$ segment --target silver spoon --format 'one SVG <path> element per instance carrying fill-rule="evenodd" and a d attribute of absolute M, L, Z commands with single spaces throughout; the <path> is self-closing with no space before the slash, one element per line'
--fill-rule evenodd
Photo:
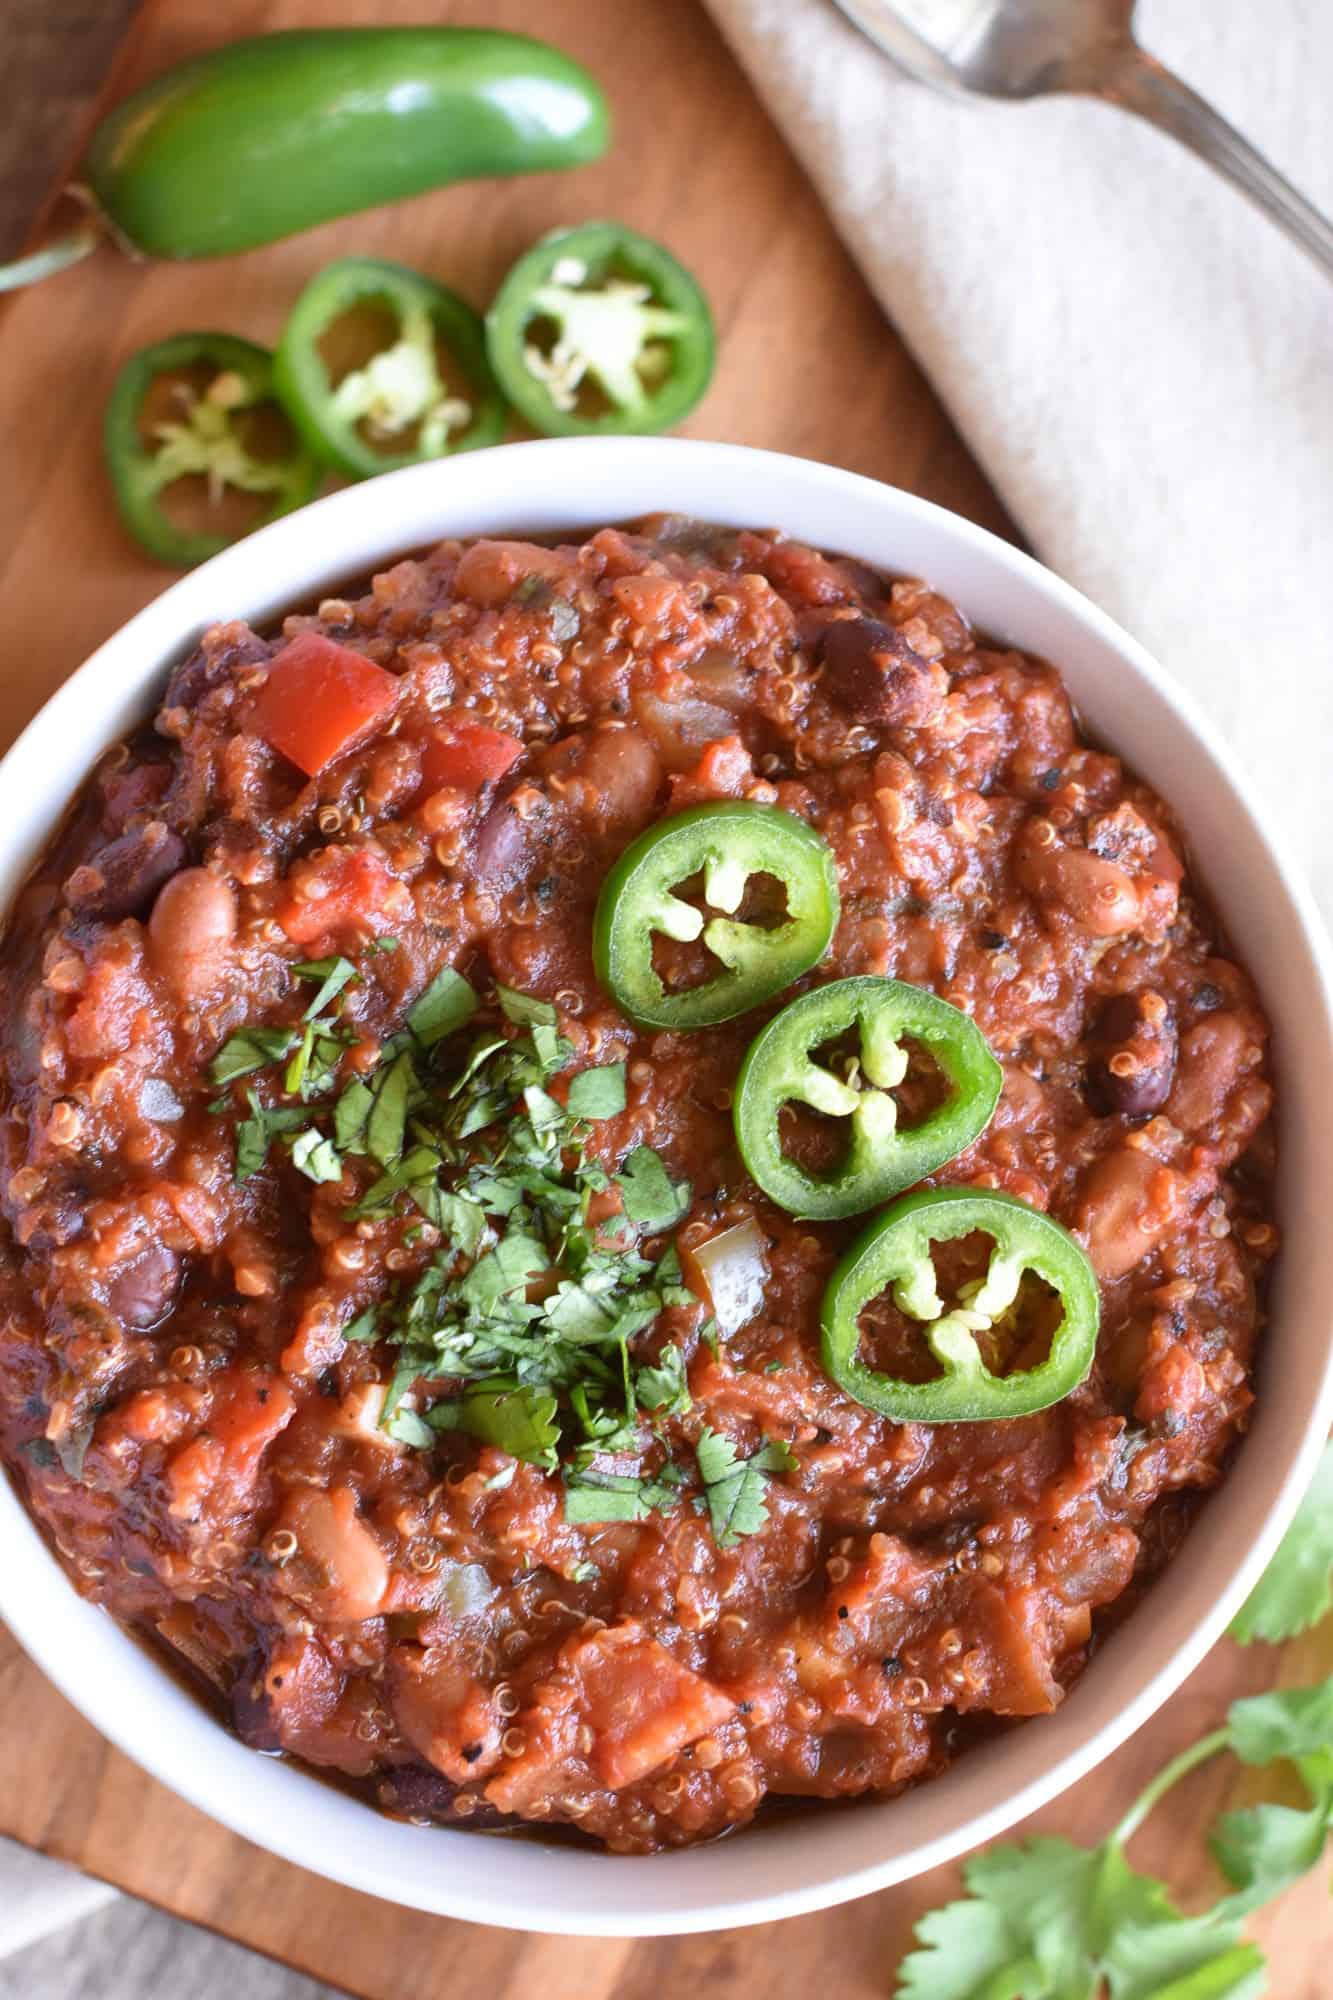
<path fill-rule="evenodd" d="M 1095 96 L 1133 112 L 1160 127 L 1227 177 L 1332 276 L 1333 225 L 1199 95 L 1139 47 L 1132 36 L 1133 0 L 835 0 L 845 15 L 873 42 L 919 80 L 951 93 L 975 93 L 1014 100 L 1058 92 Z"/>

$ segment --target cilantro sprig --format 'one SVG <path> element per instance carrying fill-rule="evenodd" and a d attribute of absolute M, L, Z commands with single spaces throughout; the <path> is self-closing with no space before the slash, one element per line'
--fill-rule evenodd
<path fill-rule="evenodd" d="M 1333 1820 L 1333 1679 L 1314 1686 L 1272 1692 L 1233 1703 L 1223 1726 L 1186 1749 L 1157 1776 L 1103 1842 L 1092 1849 L 1049 1837 L 992 1847 L 964 1865 L 968 1896 L 927 1914 L 916 1927 L 917 1950 L 900 1965 L 895 2000 L 1086 2000 L 1105 1991 L 1110 2000 L 1252 2000 L 1266 1989 L 1264 1956 L 1241 1932 L 1245 1918 L 1318 1863 Z M 1226 1751 L 1250 1767 L 1288 1766 L 1307 1795 L 1304 1807 L 1264 1804 L 1225 1814 L 1213 1828 L 1209 1846 L 1231 1890 L 1201 1915 L 1185 1917 L 1173 1905 L 1162 1882 L 1133 1869 L 1123 1851 L 1148 1814 L 1193 1769 Z"/>

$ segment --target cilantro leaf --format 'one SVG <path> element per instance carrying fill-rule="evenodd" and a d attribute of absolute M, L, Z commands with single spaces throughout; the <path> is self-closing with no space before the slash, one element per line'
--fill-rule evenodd
<path fill-rule="evenodd" d="M 342 991 L 345 986 L 359 977 L 355 965 L 345 957 L 335 956 L 320 960 L 294 963 L 291 969 L 299 977 L 320 982 L 318 990 L 303 1015 L 305 1023 L 313 1022 Z"/>
<path fill-rule="evenodd" d="M 523 1026 L 542 1025 L 555 1028 L 558 1019 L 557 1010 L 552 1003 L 519 992 L 496 982 L 496 994 L 500 1007 L 506 1018 L 516 1025 Z"/>
<path fill-rule="evenodd" d="M 358 1315 L 342 1329 L 343 1340 L 358 1343 L 373 1343 L 378 1337 L 379 1309 L 373 1305 Z"/>
<path fill-rule="evenodd" d="M 414 1411 L 400 1406 L 391 1416 L 385 1427 L 390 1436 L 414 1449 L 428 1449 L 434 1446 L 436 1439 L 435 1433 L 424 1419 Z"/>
<path fill-rule="evenodd" d="M 1232 1623 L 1231 1634 L 1244 1645 L 1260 1639 L 1275 1644 L 1305 1632 L 1327 1614 L 1333 1601 L 1333 1445 L 1326 1445 L 1309 1489 L 1269 1565 Z"/>
<path fill-rule="evenodd" d="M 657 1477 L 599 1472 L 593 1468 L 566 1480 L 565 1493 L 565 1521 L 572 1525 L 646 1520 L 651 1512 L 668 1512 L 678 1504 L 677 1484 L 666 1476 L 673 1469 L 667 1466 Z"/>
<path fill-rule="evenodd" d="M 626 1100 L 626 1066 L 623 1061 L 582 1071 L 571 1080 L 568 1093 L 567 1107 L 570 1117 L 604 1121 L 624 1111 Z"/>
<path fill-rule="evenodd" d="M 340 1151 L 359 1152 L 364 1151 L 364 1138 L 367 1122 L 375 1101 L 373 1093 L 367 1084 L 359 1078 L 354 1078 L 341 1092 L 334 1109 L 334 1140 Z"/>
<path fill-rule="evenodd" d="M 658 1234 L 679 1222 L 688 1209 L 691 1196 L 690 1184 L 685 1181 L 673 1183 L 658 1152 L 641 1144 L 629 1154 L 617 1176 L 625 1212 L 648 1235 Z"/>
<path fill-rule="evenodd" d="M 397 1057 L 378 1078 L 372 1092 L 373 1100 L 365 1126 L 365 1151 L 384 1167 L 392 1166 L 402 1155 L 408 1104 L 415 1082 L 415 1073 L 410 1055 L 405 1052 Z"/>
<path fill-rule="evenodd" d="M 209 1065 L 209 1078 L 214 1085 L 221 1086 L 285 1058 L 300 1039 L 295 1030 L 288 1028 L 247 1027 L 234 1032 L 223 1045 Z"/>
<path fill-rule="evenodd" d="M 634 1390 L 637 1401 L 641 1407 L 662 1417 L 684 1414 L 691 1408 L 691 1399 L 686 1377 L 683 1351 L 675 1345 L 669 1345 L 663 1349 L 656 1364 L 639 1368 L 634 1375 Z"/>
<path fill-rule="evenodd" d="M 746 1460 L 739 1460 L 733 1442 L 724 1435 L 704 1428 L 696 1444 L 695 1455 L 715 1541 L 720 1548 L 731 1547 L 742 1538 L 760 1531 L 767 1524 L 768 1514 L 765 1498 L 766 1472 L 762 1462 L 767 1446 Z"/>
<path fill-rule="evenodd" d="M 1279 1893 L 1320 1860 L 1333 1818 L 1333 1680 L 1312 1687 L 1280 1690 L 1234 1703 L 1226 1720 L 1227 1744 L 1236 1756 L 1251 1766 L 1283 1761 L 1292 1763 L 1308 1797 L 1306 1808 L 1265 1804 L 1228 1813 L 1218 1823 L 1209 1842 L 1219 1866 L 1238 1891 L 1231 1903 L 1243 1910 L 1255 1907 Z"/>
<path fill-rule="evenodd" d="M 434 1405 L 426 1420 L 434 1431 L 456 1428 L 518 1458 L 552 1472 L 556 1469 L 559 1432 L 556 1422 L 556 1396 L 526 1385 L 493 1383 L 467 1390 L 459 1399 Z"/>
<path fill-rule="evenodd" d="M 237 1185 L 249 1178 L 265 1164 L 271 1139 L 275 1134 L 302 1126 L 307 1122 L 308 1113 L 301 1107 L 266 1107 L 260 1103 L 252 1089 L 246 1093 L 251 1115 L 237 1127 L 234 1177 Z"/>
<path fill-rule="evenodd" d="M 419 1043 L 428 1048 L 466 1024 L 475 1012 L 479 1003 L 477 994 L 468 981 L 449 966 L 445 966 L 412 1005 L 407 1014 L 407 1023 Z"/>

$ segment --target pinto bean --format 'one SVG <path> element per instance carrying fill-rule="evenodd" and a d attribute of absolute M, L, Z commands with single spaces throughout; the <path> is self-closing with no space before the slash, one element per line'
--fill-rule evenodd
<path fill-rule="evenodd" d="M 1178 1071 L 1167 1105 L 1167 1115 L 1182 1131 L 1197 1137 L 1210 1136 L 1218 1125 L 1230 1094 L 1249 1065 L 1245 1053 L 1257 1040 L 1241 1014 L 1223 1011 L 1206 1015 L 1190 1028 L 1181 1041 Z"/>
<path fill-rule="evenodd" d="M 299 1558 L 282 1574 L 293 1581 L 294 1592 L 306 1595 L 318 1617 L 336 1623 L 358 1623 L 375 1615 L 382 1604 L 389 1580 L 389 1566 L 378 1541 L 359 1513 L 353 1489 L 343 1486 L 327 1491 L 303 1487 L 290 1493 L 282 1509 L 281 1525 L 296 1535 Z M 307 1571 L 314 1589 L 302 1587 L 302 1571 Z"/>
<path fill-rule="evenodd" d="M 1126 1145 L 1106 1154 L 1092 1164 L 1084 1176 L 1074 1223 L 1100 1278 L 1109 1281 L 1124 1275 L 1157 1248 L 1177 1223 L 1179 1209 L 1177 1176 L 1150 1154 Z"/>
<path fill-rule="evenodd" d="M 855 618 L 835 621 L 823 632 L 821 650 L 824 667 L 824 688 L 830 699 L 849 714 L 874 726 L 890 728 L 920 727 L 939 712 L 949 689 L 945 670 L 918 654 L 894 625 L 872 619 Z"/>
<path fill-rule="evenodd" d="M 1015 847 L 1015 871 L 1020 886 L 1037 901 L 1063 910 L 1076 926 L 1094 936 L 1109 937 L 1136 929 L 1141 921 L 1140 900 L 1133 881 L 1119 865 L 1081 848 L 1061 846 L 1051 821 L 1038 817 L 1029 821 Z"/>
<path fill-rule="evenodd" d="M 160 889 L 181 867 L 187 853 L 182 839 L 160 820 L 151 820 L 118 836 L 94 855 L 90 861 L 74 869 L 65 886 L 66 900 L 78 914 L 113 921 L 140 913 Z"/>
<path fill-rule="evenodd" d="M 1117 1113 L 1127 1117 L 1143 1117 L 1159 1111 L 1170 1094 L 1176 1063 L 1177 1035 L 1166 1004 L 1160 995 L 1149 992 L 1114 995 L 1103 1005 L 1090 1038 L 1088 1093 L 1094 1109 L 1105 1115 Z"/>
<path fill-rule="evenodd" d="M 236 900 L 230 885 L 221 877 L 202 867 L 180 871 L 160 890 L 148 923 L 148 952 L 151 965 L 182 999 L 193 1001 L 209 991 L 216 979 L 220 962 L 234 938 L 237 922 Z"/>
<path fill-rule="evenodd" d="M 555 777 L 563 788 L 557 795 L 558 802 L 576 804 L 588 819 L 596 818 L 608 831 L 620 835 L 640 829 L 651 819 L 664 778 L 662 760 L 644 731 L 625 725 L 603 725 L 565 739 L 543 755 L 539 766 L 541 781 Z"/>

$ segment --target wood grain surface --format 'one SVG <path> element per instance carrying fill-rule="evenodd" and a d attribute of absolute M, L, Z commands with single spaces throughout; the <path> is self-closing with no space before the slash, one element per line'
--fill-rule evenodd
<path fill-rule="evenodd" d="M 466 18 L 543 34 L 585 60 L 610 88 L 618 120 L 613 155 L 577 173 L 458 188 L 224 263 L 185 267 L 131 265 L 108 252 L 32 293 L 0 304 L 0 602 L 7 668 L 0 682 L 0 742 L 7 739 L 95 644 L 170 580 L 124 540 L 110 508 L 99 459 L 99 418 L 115 368 L 134 348 L 177 329 L 214 325 L 270 340 L 304 279 L 335 255 L 364 250 L 431 269 L 481 305 L 515 255 L 549 226 L 609 213 L 664 239 L 702 276 L 718 315 L 722 352 L 716 384 L 687 431 L 816 457 L 901 484 L 1007 533 L 998 506 L 915 366 L 877 309 L 811 193 L 696 0 L 500 0 L 470 7 L 382 0 L 153 0 L 132 17 L 128 0 L 1 0 L 0 39 L 8 108 L 0 128 L 0 229 L 13 249 L 44 182 L 77 140 L 78 115 L 187 53 L 244 34 L 297 24 Z M 796 2000 L 835 1982 L 839 2000 L 885 2000 L 916 1917 L 958 1890 L 956 1869 L 825 1914 L 752 1930 L 641 1943 L 543 1938 L 427 1918 L 332 1887 L 222 1831 L 113 1752 L 51 1689 L 0 1627 L 0 1829 L 368 2000 L 647 2000 L 687 1992 L 701 2000 Z M 1163 1761 L 1210 1725 L 1233 1696 L 1333 1669 L 1333 1629 L 1279 1652 L 1221 1646 L 1160 1715 L 1102 1769 L 1030 1825 L 1096 1840 Z M 1246 1794 L 1235 1769 L 1218 1763 L 1189 1781 L 1137 1840 L 1135 1859 L 1162 1874 L 1187 1903 L 1208 1889 L 1202 1831 L 1215 1812 Z M 1314 1875 L 1253 1927 L 1275 1963 L 1271 1991 L 1282 2000 L 1317 2000 L 1332 1993 L 1327 1884 Z"/>

